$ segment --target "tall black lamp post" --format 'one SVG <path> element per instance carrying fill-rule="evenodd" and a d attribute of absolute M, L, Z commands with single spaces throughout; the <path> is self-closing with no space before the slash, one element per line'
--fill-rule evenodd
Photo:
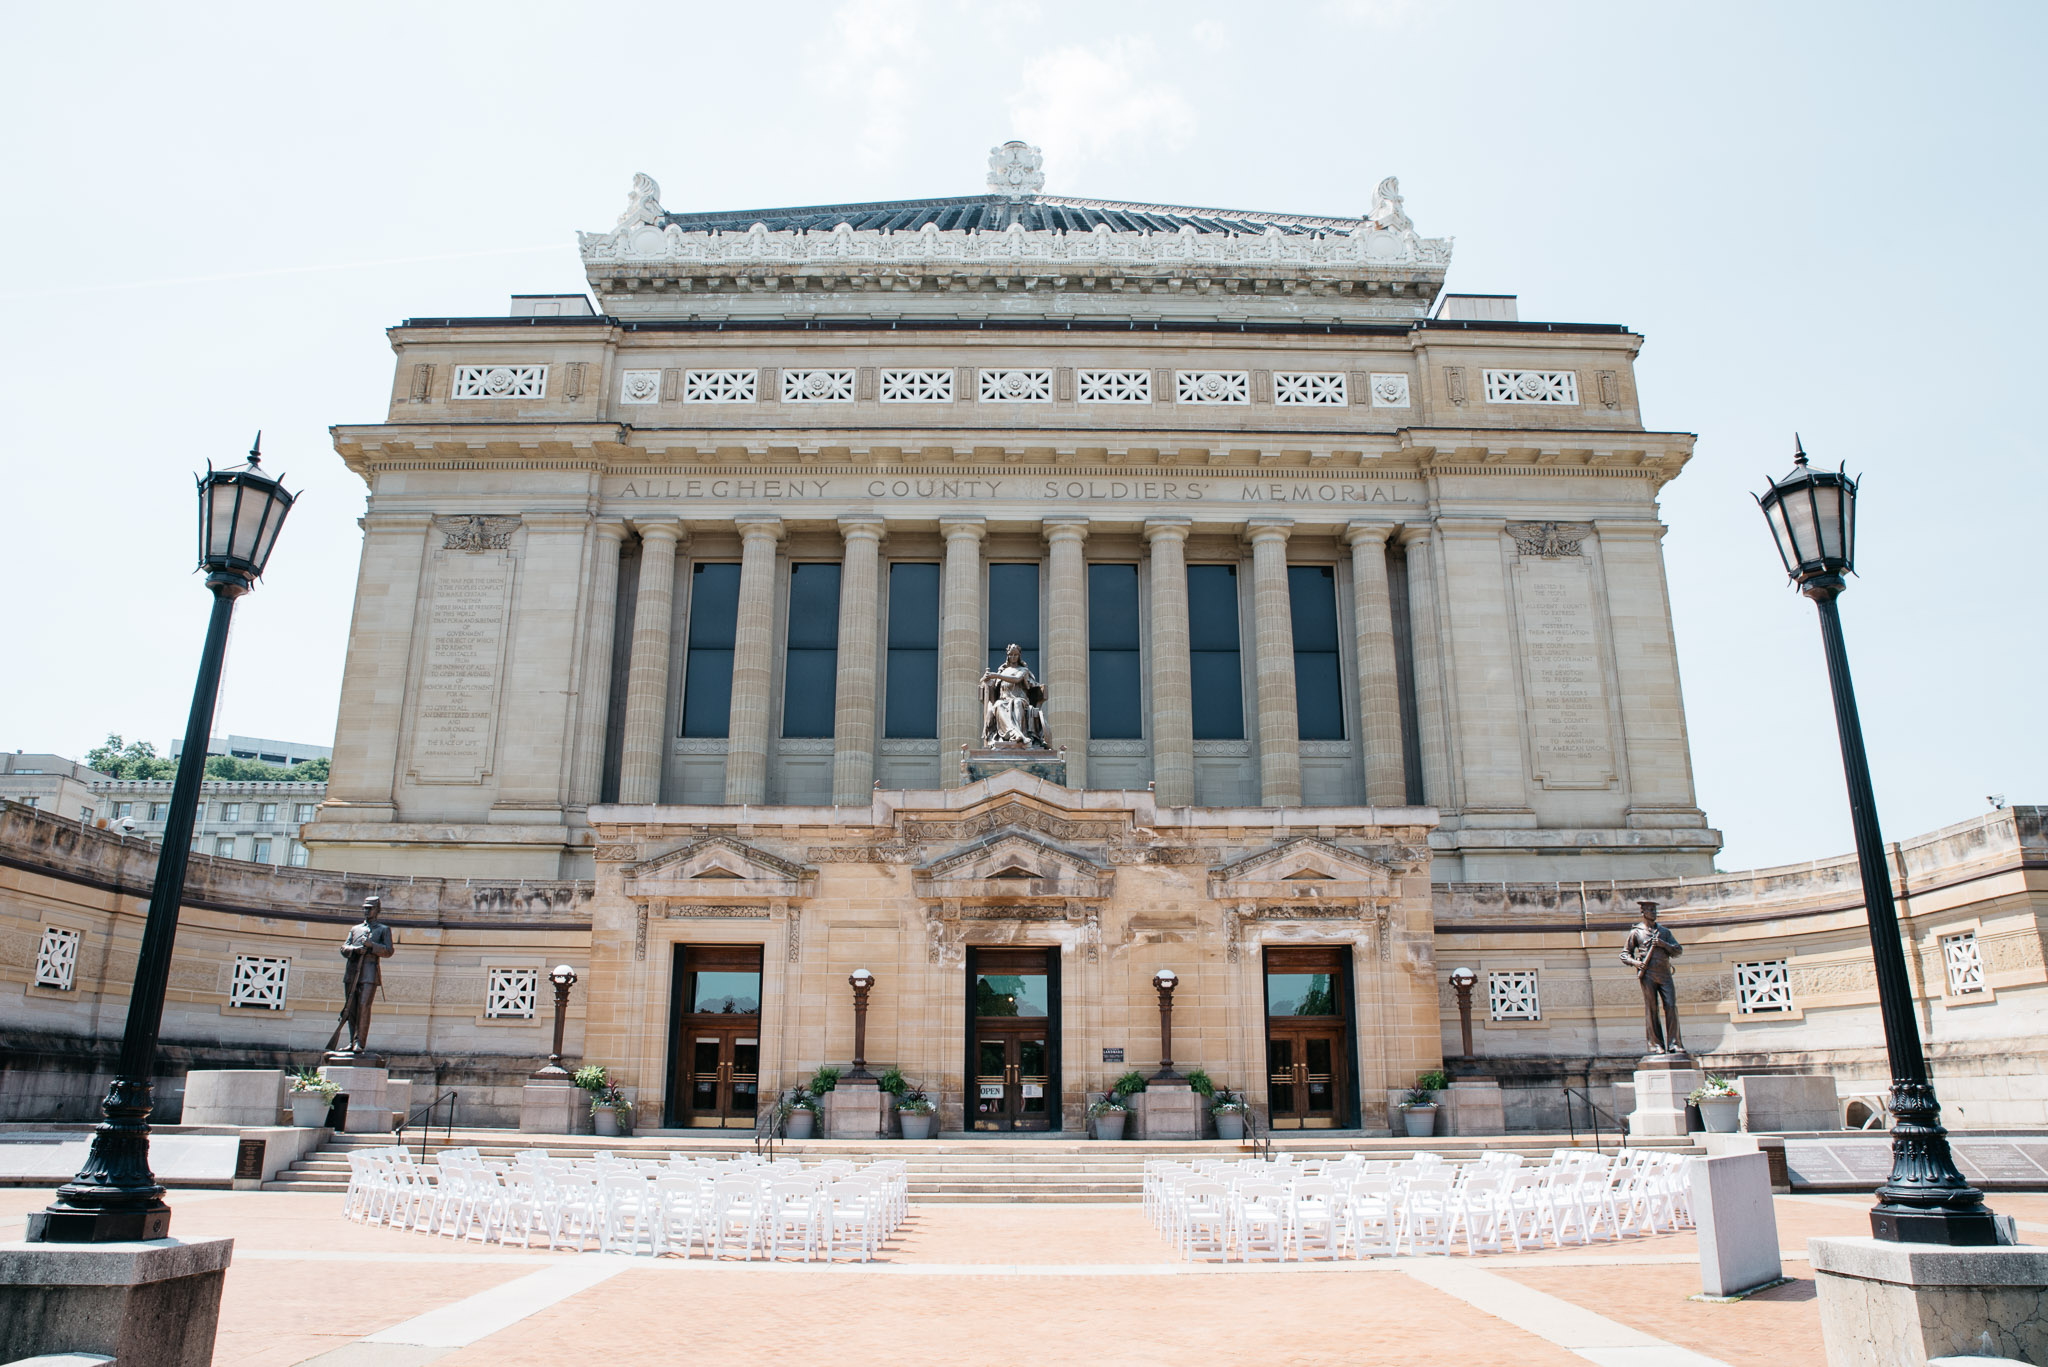
<path fill-rule="evenodd" d="M 855 1039 L 852 1066 L 845 1079 L 849 1082 L 864 1082 L 874 1080 L 866 1067 L 865 1052 L 865 1033 L 869 994 L 876 982 L 875 975 L 865 968 L 857 968 L 847 980 L 854 990 L 855 1020 Z"/>
<path fill-rule="evenodd" d="M 1161 969 L 1155 975 L 1153 983 L 1158 996 L 1161 1024 L 1161 1058 L 1160 1067 L 1150 1080 L 1162 1082 L 1181 1081 L 1183 1076 L 1174 1069 L 1172 1057 L 1171 1026 L 1173 995 L 1178 983 L 1178 976 L 1171 969 Z"/>
<path fill-rule="evenodd" d="M 51 1207 L 30 1216 L 27 1238 L 32 1242 L 109 1242 L 157 1239 L 167 1236 L 171 1212 L 148 1164 L 149 1117 L 153 1107 L 151 1080 L 173 946 L 219 682 L 234 604 L 259 578 L 295 496 L 260 469 L 260 433 L 245 465 L 209 473 L 198 481 L 200 565 L 214 600 L 151 894 L 118 1063 L 85 1164 L 72 1181 L 59 1188 Z"/>
<path fill-rule="evenodd" d="M 570 1075 L 561 1065 L 567 1007 L 571 989 L 578 979 L 570 965 L 562 964 L 555 967 L 549 975 L 554 988 L 554 1011 L 553 1050 L 546 1065 L 530 1076 L 536 1080 L 566 1080 Z"/>
<path fill-rule="evenodd" d="M 1844 473 L 1811 470 L 1802 446 L 1796 443 L 1795 469 L 1758 498 L 1790 577 L 1818 609 L 1843 758 L 1891 1074 L 1893 1169 L 1871 1212 L 1873 1235 L 1880 1240 L 1956 1245 L 1992 1245 L 1998 1241 L 1994 1216 L 1954 1165 L 1919 1035 L 1837 603 L 1854 562 L 1856 481 Z"/>

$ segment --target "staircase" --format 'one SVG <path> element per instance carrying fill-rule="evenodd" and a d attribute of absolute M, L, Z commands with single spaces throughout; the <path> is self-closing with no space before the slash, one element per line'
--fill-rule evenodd
<path fill-rule="evenodd" d="M 901 1159 L 907 1164 L 911 1200 L 950 1203 L 1110 1203 L 1139 1201 L 1146 1161 L 1244 1156 L 1246 1147 L 1227 1141 L 1148 1141 L 1098 1142 L 1060 1137 L 1025 1139 L 944 1136 L 930 1141 L 805 1141 L 777 1143 L 776 1154 L 807 1161 Z M 447 1142 L 430 1137 L 425 1148 L 429 1159 L 446 1147 L 473 1146 L 486 1158 L 505 1160 L 524 1149 L 543 1148 L 557 1157 L 588 1157 L 600 1151 L 637 1158 L 662 1159 L 676 1151 L 707 1156 L 752 1153 L 750 1135 L 711 1138 L 693 1134 L 652 1134 L 620 1139 L 527 1135 L 511 1130 L 456 1130 Z M 1302 1159 L 1336 1157 L 1356 1150 L 1376 1159 L 1405 1159 L 1422 1147 L 1451 1159 L 1485 1150 L 1523 1153 L 1526 1161 L 1541 1161 L 1555 1148 L 1575 1146 L 1566 1135 L 1512 1134 L 1417 1141 L 1353 1136 L 1292 1136 L 1274 1139 L 1274 1149 Z M 338 1192 L 346 1190 L 350 1150 L 394 1147 L 392 1136 L 338 1135 L 266 1184 L 265 1191 Z M 1684 1153 L 1700 1153 L 1698 1146 L 1674 1139 L 1637 1145 Z M 419 1139 L 410 1135 L 407 1149 L 418 1155 Z M 1593 1148 L 1590 1137 L 1581 1136 L 1575 1147 Z"/>

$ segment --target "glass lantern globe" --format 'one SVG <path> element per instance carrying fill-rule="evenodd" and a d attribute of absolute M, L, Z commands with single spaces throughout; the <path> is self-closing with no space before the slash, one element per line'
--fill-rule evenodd
<path fill-rule="evenodd" d="M 251 581 L 261 576 L 279 532 L 296 496 L 260 468 L 260 432 L 245 464 L 222 470 L 211 469 L 197 481 L 200 507 L 199 536 L 199 565 L 208 572 Z"/>
<path fill-rule="evenodd" d="M 1854 554 L 1855 507 L 1858 483 L 1843 471 L 1832 472 L 1810 469 L 1804 447 L 1796 441 L 1795 467 L 1784 479 L 1772 481 L 1768 492 L 1758 498 L 1789 576 L 1802 585 L 1821 576 L 1838 577 L 1853 572 Z"/>

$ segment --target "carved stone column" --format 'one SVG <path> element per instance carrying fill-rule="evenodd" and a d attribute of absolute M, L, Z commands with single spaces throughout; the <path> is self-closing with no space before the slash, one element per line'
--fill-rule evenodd
<path fill-rule="evenodd" d="M 1253 545 L 1253 582 L 1256 623 L 1255 666 L 1262 805 L 1295 807 L 1301 803 L 1299 736 L 1286 544 L 1292 525 L 1288 519 L 1258 520 L 1247 525 Z"/>
<path fill-rule="evenodd" d="M 677 522 L 640 525 L 641 556 L 629 667 L 619 798 L 622 804 L 650 804 L 660 801 L 660 784 L 667 747 L 664 736 L 669 666 L 676 548 L 682 532 Z"/>
<path fill-rule="evenodd" d="M 596 524 L 584 656 L 578 683 L 579 692 L 571 780 L 571 805 L 586 807 L 598 801 L 602 777 L 604 744 L 609 712 L 621 549 L 626 532 L 622 523 L 602 520 Z"/>
<path fill-rule="evenodd" d="M 1160 806 L 1190 806 L 1195 799 L 1190 649 L 1185 542 L 1190 527 L 1186 519 L 1150 519 L 1144 526 L 1149 549 L 1151 627 L 1152 747 L 1155 799 Z"/>
<path fill-rule="evenodd" d="M 1429 527 L 1408 527 L 1402 542 L 1407 560 L 1411 646 L 1416 684 L 1419 741 L 1422 759 L 1424 802 L 1441 808 L 1450 804 L 1446 752 L 1445 698 L 1442 680 L 1441 647 Z"/>
<path fill-rule="evenodd" d="M 754 518 L 736 523 L 742 538 L 742 556 L 735 631 L 725 783 L 726 804 L 758 804 L 766 800 L 768 747 L 771 713 L 776 546 L 784 531 L 777 518 Z"/>
<path fill-rule="evenodd" d="M 1048 709 L 1047 724 L 1052 745 L 1067 747 L 1067 780 L 1069 788 L 1085 789 L 1089 711 L 1087 579 L 1084 544 L 1088 529 L 1086 518 L 1047 519 L 1043 530 L 1050 547 L 1048 580 L 1049 636 L 1045 665 Z"/>
<path fill-rule="evenodd" d="M 879 606 L 879 548 L 884 526 L 880 518 L 845 517 L 838 520 L 844 539 L 837 647 L 838 669 L 834 736 L 834 805 L 868 806 L 872 803 L 876 745 L 877 646 Z"/>
<path fill-rule="evenodd" d="M 946 788 L 961 786 L 959 753 L 961 746 L 978 744 L 981 726 L 976 684 L 986 667 L 981 605 L 983 572 L 981 545 L 986 526 L 980 517 L 944 519 L 940 524 L 945 543 L 941 613 L 939 730 L 941 783 Z"/>
<path fill-rule="evenodd" d="M 1402 727 L 1389 582 L 1386 563 L 1386 545 L 1395 528 L 1385 524 L 1352 523 L 1346 531 L 1353 554 L 1354 622 L 1366 798 L 1368 805 L 1384 807 L 1405 805 L 1407 796 Z"/>

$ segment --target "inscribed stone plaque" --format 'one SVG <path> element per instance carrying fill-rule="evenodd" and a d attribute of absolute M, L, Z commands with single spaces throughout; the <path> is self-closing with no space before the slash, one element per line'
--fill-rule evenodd
<path fill-rule="evenodd" d="M 1784 1147 L 1788 1184 L 1795 1188 L 1831 1187 L 1851 1185 L 1855 1179 L 1848 1167 L 1825 1145 L 1816 1141 L 1799 1141 L 1788 1140 Z"/>
<path fill-rule="evenodd" d="M 1605 671 L 1587 560 L 1578 554 L 1550 556 L 1524 554 L 1517 561 L 1512 572 L 1534 776 L 1547 789 L 1605 789 L 1615 778 Z"/>
<path fill-rule="evenodd" d="M 422 664 L 416 695 L 411 752 L 411 775 L 421 783 L 477 783 L 491 770 L 499 692 L 516 564 L 510 545 L 515 519 L 437 519 L 434 534 L 444 539 L 432 556 L 432 580 Z"/>
<path fill-rule="evenodd" d="M 1970 1180 L 2002 1184 L 2024 1183 L 2039 1184 L 2047 1174 L 2015 1144 L 1992 1141 L 1958 1140 L 1951 1142 L 1951 1150 L 1966 1178 Z"/>

